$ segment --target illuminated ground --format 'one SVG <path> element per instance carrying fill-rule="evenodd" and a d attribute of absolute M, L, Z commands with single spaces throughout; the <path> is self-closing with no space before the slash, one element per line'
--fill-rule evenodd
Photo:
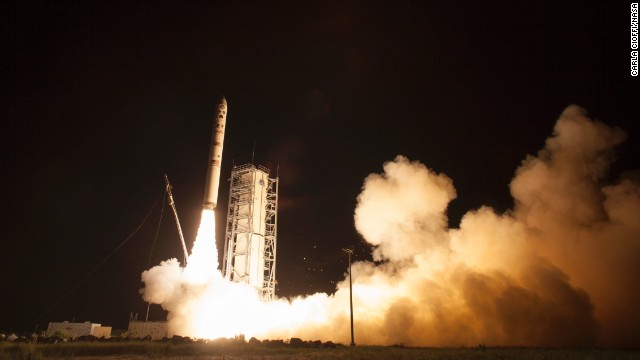
<path fill-rule="evenodd" d="M 0 344 L 0 359 L 19 359 L 68 358 L 92 360 L 100 359 L 105 360 L 146 359 L 152 358 L 175 359 L 231 360 L 240 359 L 244 360 L 295 359 L 402 359 L 406 360 L 451 359 L 604 359 L 640 359 L 640 351 L 605 350 L 601 349 L 558 349 L 517 347 L 507 348 L 421 348 L 362 346 L 353 347 L 341 346 L 334 348 L 298 348 L 285 345 L 277 347 L 254 346 L 249 344 L 230 343 L 225 345 L 215 344 L 199 344 L 177 345 L 157 343 L 138 343 L 97 344 L 79 343 L 39 345 L 19 344 Z"/>

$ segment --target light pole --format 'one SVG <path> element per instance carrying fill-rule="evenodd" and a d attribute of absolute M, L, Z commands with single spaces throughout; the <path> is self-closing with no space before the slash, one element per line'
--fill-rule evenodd
<path fill-rule="evenodd" d="M 351 341 L 350 346 L 355 346 L 354 337 L 353 316 L 353 310 L 352 289 L 351 264 L 351 255 L 353 254 L 353 250 L 346 248 L 342 250 L 348 254 L 349 268 L 349 275 L 350 307 L 350 314 L 351 336 Z"/>

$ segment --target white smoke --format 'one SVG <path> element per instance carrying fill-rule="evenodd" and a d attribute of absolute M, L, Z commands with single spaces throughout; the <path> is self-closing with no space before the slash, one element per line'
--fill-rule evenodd
<path fill-rule="evenodd" d="M 452 182 L 447 176 L 435 173 L 423 165 L 400 156 L 384 165 L 384 173 L 370 175 L 365 180 L 355 212 L 355 227 L 375 248 L 373 256 L 379 263 L 355 262 L 352 269 L 356 342 L 360 344 L 397 344 L 429 346 L 492 345 L 565 346 L 601 345 L 612 346 L 635 346 L 640 334 L 640 312 L 635 308 L 640 301 L 640 185 L 629 180 L 603 187 L 600 182 L 612 159 L 612 148 L 624 140 L 623 132 L 587 118 L 583 109 L 573 105 L 563 112 L 544 148 L 536 157 L 528 156 L 510 184 L 516 207 L 502 215 L 484 206 L 465 214 L 458 229 L 447 228 L 446 207 L 456 195 Z M 218 272 L 212 212 L 204 211 L 203 221 L 187 267 L 182 269 L 174 258 L 142 273 L 145 300 L 160 304 L 169 311 L 169 329 L 180 335 L 211 338 L 241 334 L 270 339 L 296 337 L 349 343 L 348 279 L 339 283 L 334 295 L 319 293 L 305 298 L 283 299 L 267 303 L 259 301 L 255 292 L 248 286 L 226 282 Z"/>

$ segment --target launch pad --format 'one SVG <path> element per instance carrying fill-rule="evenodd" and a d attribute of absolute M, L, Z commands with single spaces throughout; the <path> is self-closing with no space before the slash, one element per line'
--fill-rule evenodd
<path fill-rule="evenodd" d="M 273 300 L 275 296 L 275 278 L 278 178 L 269 178 L 269 169 L 251 164 L 234 166 L 231 173 L 226 232 L 222 268 L 223 276 L 230 281 L 246 283 L 257 290 L 262 300 Z M 216 208 L 217 203 L 227 111 L 227 100 L 223 96 L 217 106 L 211 143 L 203 208 L 212 210 Z"/>

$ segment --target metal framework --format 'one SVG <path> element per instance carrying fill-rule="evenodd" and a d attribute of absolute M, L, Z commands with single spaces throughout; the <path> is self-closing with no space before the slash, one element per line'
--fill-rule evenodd
<path fill-rule="evenodd" d="M 226 279 L 237 282 L 244 282 L 256 288 L 262 300 L 269 301 L 275 299 L 276 268 L 277 220 L 278 178 L 269 178 L 269 169 L 251 164 L 234 166 L 231 173 L 231 179 L 223 260 L 223 273 Z"/>

